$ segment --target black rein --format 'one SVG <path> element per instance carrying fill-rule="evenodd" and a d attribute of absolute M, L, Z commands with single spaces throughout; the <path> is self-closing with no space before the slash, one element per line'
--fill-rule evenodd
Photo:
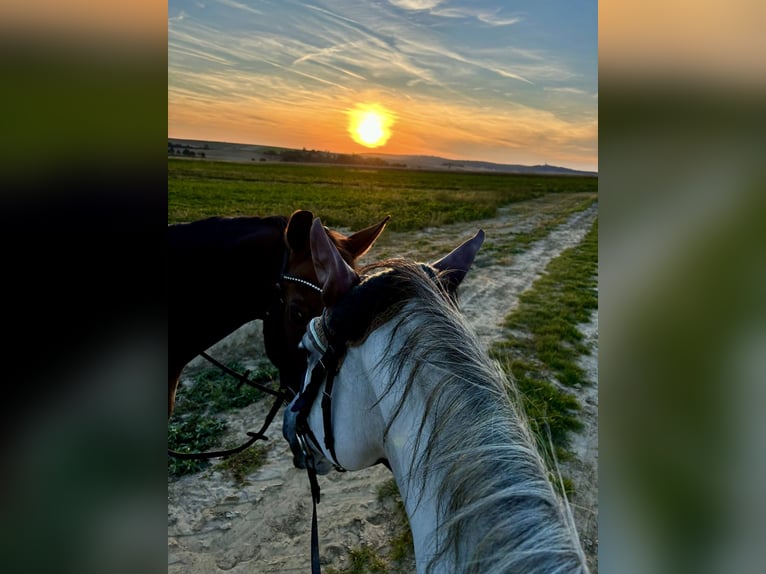
<path fill-rule="evenodd" d="M 168 448 L 168 454 L 176 458 L 183 459 L 206 459 L 230 456 L 244 450 L 253 444 L 258 440 L 268 440 L 268 437 L 264 434 L 272 422 L 283 403 L 287 401 L 287 397 L 281 392 L 255 382 L 249 379 L 249 371 L 246 371 L 244 375 L 233 370 L 216 360 L 205 352 L 201 352 L 200 355 L 239 381 L 241 386 L 243 383 L 276 397 L 263 425 L 257 433 L 250 431 L 245 434 L 250 437 L 248 441 L 236 447 L 230 449 L 197 453 L 189 453 L 179 452 Z"/>

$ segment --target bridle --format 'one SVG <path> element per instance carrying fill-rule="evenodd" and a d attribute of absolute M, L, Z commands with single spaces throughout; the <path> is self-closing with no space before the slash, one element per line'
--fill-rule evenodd
<path fill-rule="evenodd" d="M 308 287 L 322 294 L 322 287 L 312 282 L 292 275 L 282 274 L 280 279 L 283 281 L 289 281 L 298 283 Z"/>
<path fill-rule="evenodd" d="M 296 413 L 295 428 L 296 439 L 303 455 L 310 483 L 313 505 L 311 545 L 311 554 L 312 574 L 320 574 L 316 506 L 320 500 L 320 489 L 318 483 L 314 452 L 319 452 L 328 459 L 338 472 L 347 472 L 337 458 L 332 422 L 332 394 L 334 383 L 347 349 L 347 343 L 338 337 L 328 326 L 326 308 L 320 316 L 312 319 L 307 328 L 313 343 L 322 354 L 295 400 L 291 410 Z M 320 390 L 322 390 L 321 408 L 323 424 L 324 449 L 308 424 L 308 417 L 318 397 Z M 382 459 L 376 462 L 386 465 L 391 470 L 387 460 Z"/>
<path fill-rule="evenodd" d="M 304 384 L 290 410 L 297 413 L 295 425 L 296 438 L 304 458 L 310 484 L 313 504 L 311 543 L 311 558 L 312 574 L 320 574 L 321 570 L 318 544 L 317 505 L 320 500 L 320 491 L 312 446 L 324 455 L 328 456 L 335 469 L 341 472 L 346 472 L 338 461 L 334 446 L 334 437 L 332 429 L 332 389 L 345 349 L 345 344 L 332 345 L 329 338 L 331 333 L 326 324 L 326 309 L 320 316 L 310 320 L 307 331 L 318 349 L 322 352 L 322 356 L 312 370 L 308 382 Z M 308 417 L 323 385 L 324 389 L 320 406 L 322 411 L 325 451 L 308 424 Z M 342 354 L 335 349 L 342 349 Z"/>
<path fill-rule="evenodd" d="M 322 356 L 312 370 L 310 377 L 301 390 L 291 410 L 296 413 L 296 437 L 301 447 L 302 453 L 307 461 L 313 461 L 313 455 L 309 446 L 311 444 L 326 456 L 338 471 L 345 472 L 337 457 L 332 426 L 332 388 L 347 346 L 342 343 L 333 345 L 330 341 L 331 334 L 326 321 L 326 310 L 321 315 L 309 321 L 307 330 L 318 349 L 322 352 Z M 324 437 L 324 450 L 308 424 L 308 416 L 317 398 L 322 385 L 325 385 L 320 406 L 322 413 Z"/>

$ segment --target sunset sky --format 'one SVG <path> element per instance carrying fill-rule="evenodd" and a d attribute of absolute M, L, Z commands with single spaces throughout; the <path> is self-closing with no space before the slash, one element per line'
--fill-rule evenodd
<path fill-rule="evenodd" d="M 168 137 L 247 143 L 352 153 L 418 154 L 529 165 L 545 163 L 585 170 L 598 170 L 598 4 L 596 0 L 515 1 L 461 0 L 168 0 Z M 390 136 L 385 144 L 371 149 L 352 139 L 348 123 L 357 110 L 373 107 L 383 111 Z"/>

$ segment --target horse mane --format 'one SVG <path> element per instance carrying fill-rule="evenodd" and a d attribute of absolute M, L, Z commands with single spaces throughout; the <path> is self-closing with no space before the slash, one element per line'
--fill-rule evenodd
<path fill-rule="evenodd" d="M 424 429 L 430 425 L 430 437 L 419 460 L 412 460 L 410 484 L 424 484 L 436 473 L 443 478 L 435 493 L 446 519 L 434 529 L 439 537 L 435 559 L 454 549 L 456 561 L 467 564 L 465 572 L 476 573 L 538 572 L 553 573 L 588 572 L 570 511 L 547 479 L 547 470 L 519 404 L 518 391 L 496 362 L 491 360 L 459 310 L 455 295 L 447 290 L 432 267 L 401 260 L 390 260 L 363 269 L 363 281 L 344 300 L 340 315 L 331 314 L 360 342 L 384 320 L 397 314 L 384 367 L 392 374 L 388 389 L 403 383 L 394 420 L 417 384 L 425 401 L 416 441 L 420 441 Z M 478 544 L 469 548 L 463 543 L 466 533 L 480 533 Z"/>

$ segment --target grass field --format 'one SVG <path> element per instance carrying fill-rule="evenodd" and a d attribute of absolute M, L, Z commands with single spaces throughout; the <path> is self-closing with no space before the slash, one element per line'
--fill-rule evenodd
<path fill-rule="evenodd" d="M 282 164 L 249 164 L 178 159 L 168 158 L 168 223 L 187 222 L 211 216 L 274 215 L 288 215 L 297 209 L 312 210 L 328 226 L 355 229 L 364 227 L 386 215 L 393 216 L 387 228 L 394 231 L 405 231 L 457 222 L 493 217 L 498 207 L 548 193 L 573 192 L 596 192 L 598 177 L 538 176 L 508 174 L 422 171 L 399 169 L 374 169 L 355 167 Z"/>

